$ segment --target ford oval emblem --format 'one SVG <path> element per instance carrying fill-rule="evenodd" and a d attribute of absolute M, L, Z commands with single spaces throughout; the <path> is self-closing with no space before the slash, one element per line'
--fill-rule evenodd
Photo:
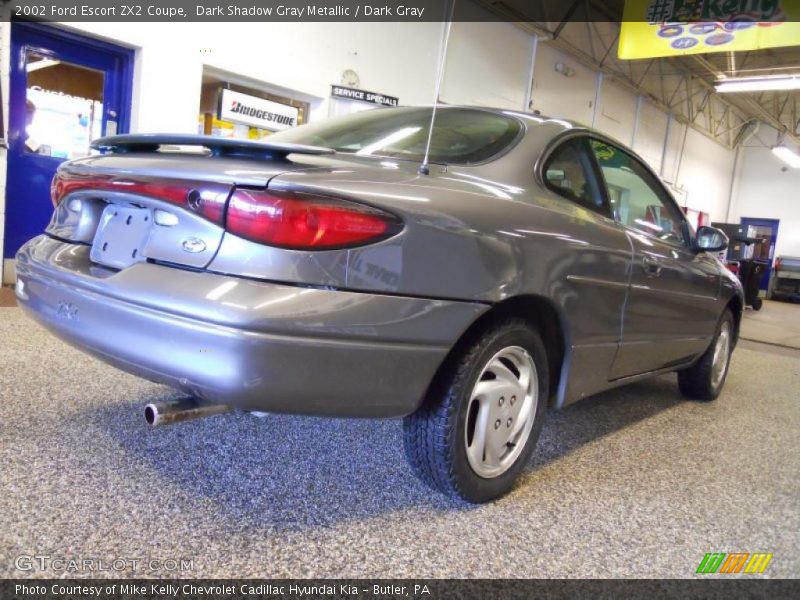
<path fill-rule="evenodd" d="M 189 238 L 183 241 L 182 244 L 183 249 L 187 252 L 194 253 L 198 253 L 202 252 L 206 249 L 206 245 L 204 241 L 198 238 Z"/>

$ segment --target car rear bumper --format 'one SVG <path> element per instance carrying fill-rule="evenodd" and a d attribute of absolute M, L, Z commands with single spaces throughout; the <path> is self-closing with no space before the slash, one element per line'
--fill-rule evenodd
<path fill-rule="evenodd" d="M 416 410 L 437 368 L 458 337 L 487 307 L 482 304 L 297 287 L 141 262 L 118 272 L 95 265 L 89 260 L 89 247 L 40 236 L 27 243 L 17 254 L 18 300 L 24 311 L 65 341 L 125 371 L 179 388 L 206 401 L 229 404 L 242 409 L 303 414 L 376 417 L 405 415 Z"/>

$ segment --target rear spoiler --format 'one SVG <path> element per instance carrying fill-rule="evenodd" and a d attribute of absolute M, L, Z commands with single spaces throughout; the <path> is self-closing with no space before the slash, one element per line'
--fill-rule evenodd
<path fill-rule="evenodd" d="M 326 155 L 335 153 L 333 149 L 317 146 L 277 143 L 216 137 L 212 136 L 187 134 L 125 134 L 99 138 L 91 143 L 90 147 L 103 153 L 160 152 L 164 146 L 188 146 L 205 148 L 214 156 L 247 157 L 265 159 L 283 159 L 290 154 Z"/>

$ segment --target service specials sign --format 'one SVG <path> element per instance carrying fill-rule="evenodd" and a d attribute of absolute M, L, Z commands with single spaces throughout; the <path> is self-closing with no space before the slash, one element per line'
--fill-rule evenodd
<path fill-rule="evenodd" d="M 397 107 L 399 102 L 398 98 L 364 90 L 336 85 L 332 85 L 331 97 L 353 100 L 374 104 L 382 106 Z"/>
<path fill-rule="evenodd" d="M 797 45 L 800 38 L 800 4 L 797 0 L 626 0 L 619 42 L 619 59 L 637 59 L 717 52 L 744 51 L 775 47 Z"/>
<path fill-rule="evenodd" d="M 279 131 L 296 126 L 299 113 L 298 108 L 223 88 L 220 102 L 219 119 L 248 125 L 273 131 Z"/>

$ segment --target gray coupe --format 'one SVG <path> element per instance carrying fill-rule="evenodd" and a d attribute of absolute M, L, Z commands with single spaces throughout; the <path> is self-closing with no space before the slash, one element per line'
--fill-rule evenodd
<path fill-rule="evenodd" d="M 417 474 L 434 487 L 471 502 L 485 502 L 507 492 L 531 457 L 547 411 L 622 384 L 676 370 L 682 394 L 698 400 L 715 400 L 724 384 L 743 309 L 742 287 L 713 254 L 727 246 L 724 233 L 706 226 L 694 231 L 659 177 L 634 152 L 602 134 L 567 121 L 504 110 L 443 106 L 436 113 L 427 161 L 423 164 L 432 117 L 431 107 L 374 110 L 291 129 L 256 142 L 187 135 L 122 135 L 97 140 L 95 155 L 62 164 L 52 184 L 54 215 L 44 234 L 28 242 L 16 255 L 17 297 L 24 310 L 62 339 L 128 372 L 182 389 L 190 399 L 146 406 L 146 419 L 156 424 L 236 409 L 344 417 L 403 417 L 406 455 Z"/>

